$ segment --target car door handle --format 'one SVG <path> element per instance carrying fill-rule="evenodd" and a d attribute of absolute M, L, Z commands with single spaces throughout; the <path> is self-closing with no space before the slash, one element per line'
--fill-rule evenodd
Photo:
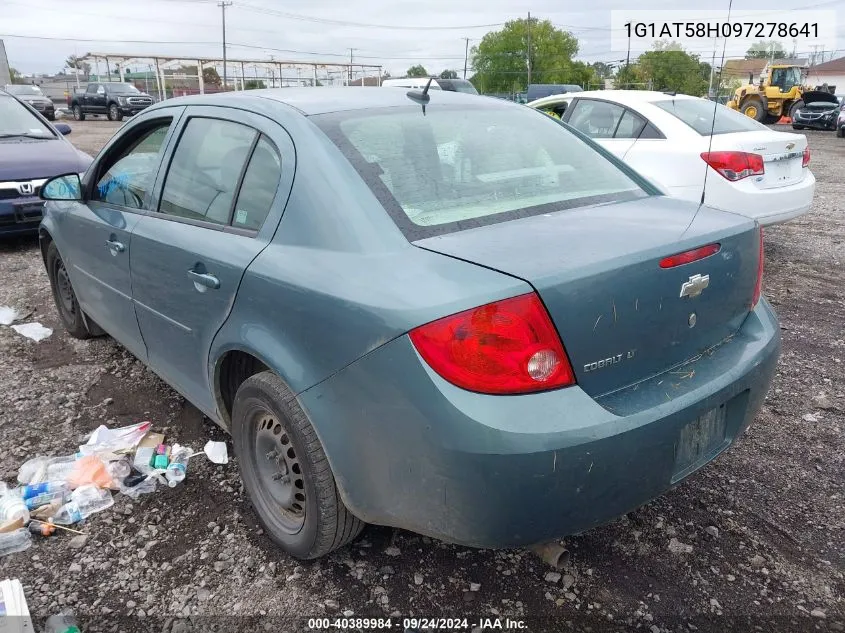
<path fill-rule="evenodd" d="M 113 240 L 106 240 L 106 244 L 111 251 L 116 252 L 125 252 L 125 245 L 119 241 Z"/>
<path fill-rule="evenodd" d="M 209 273 L 199 273 L 192 270 L 188 270 L 188 277 L 196 284 L 212 289 L 219 289 L 220 285 L 219 279 L 215 276 Z"/>

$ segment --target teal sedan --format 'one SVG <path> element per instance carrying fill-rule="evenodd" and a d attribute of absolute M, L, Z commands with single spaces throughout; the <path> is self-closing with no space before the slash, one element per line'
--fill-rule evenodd
<path fill-rule="evenodd" d="M 367 523 L 400 527 L 455 543 L 483 548 L 535 545 L 597 526 L 660 495 L 730 446 L 754 418 L 769 388 L 780 348 L 777 319 L 761 294 L 763 255 L 761 228 L 748 217 L 662 196 L 652 185 L 581 134 L 541 113 L 506 101 L 450 92 L 319 88 L 253 91 L 167 100 L 142 112 L 117 133 L 81 179 L 74 173 L 47 182 L 40 242 L 57 309 L 67 331 L 79 339 L 108 333 L 232 436 L 242 477 L 267 535 L 296 558 L 316 558 L 352 541 Z"/>

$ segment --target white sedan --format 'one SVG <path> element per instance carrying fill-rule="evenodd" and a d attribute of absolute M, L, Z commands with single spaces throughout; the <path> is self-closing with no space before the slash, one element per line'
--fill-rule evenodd
<path fill-rule="evenodd" d="M 602 90 L 549 96 L 527 104 L 557 117 L 593 139 L 638 172 L 651 180 L 669 195 L 740 213 L 754 218 L 764 225 L 779 223 L 806 213 L 810 209 L 815 189 L 815 179 L 809 168 L 810 152 L 806 137 L 801 134 L 776 132 L 746 116 L 706 99 L 651 91 L 621 90 Z"/>

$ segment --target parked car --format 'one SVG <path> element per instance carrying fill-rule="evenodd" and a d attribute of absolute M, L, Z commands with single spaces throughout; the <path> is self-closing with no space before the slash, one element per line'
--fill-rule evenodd
<path fill-rule="evenodd" d="M 845 137 L 845 104 L 840 105 L 840 110 L 837 117 L 836 128 L 836 133 L 837 137 L 841 138 Z"/>
<path fill-rule="evenodd" d="M 59 315 L 69 334 L 83 339 L 106 331 L 218 424 L 232 432 L 244 484 L 268 535 L 297 558 L 318 557 L 354 539 L 366 522 L 400 527 L 448 541 L 480 547 L 521 547 L 589 529 L 658 496 L 731 445 L 754 418 L 770 385 L 780 349 L 779 326 L 770 305 L 760 297 L 763 251 L 760 225 L 744 216 L 662 196 L 648 181 L 581 135 L 522 105 L 445 91 L 412 98 L 406 91 L 363 88 L 287 89 L 171 99 L 143 112 L 116 133 L 81 180 L 75 173 L 47 182 L 40 243 Z"/>
<path fill-rule="evenodd" d="M 55 106 L 51 99 L 45 96 L 40 87 L 36 85 L 18 84 L 10 84 L 5 86 L 5 92 L 15 97 L 31 106 L 46 118 L 51 121 L 55 120 Z"/>
<path fill-rule="evenodd" d="M 464 79 L 454 79 L 432 78 L 430 90 L 441 90 L 471 94 L 479 94 L 472 83 Z M 397 87 L 409 89 L 424 89 L 429 81 L 429 77 L 416 77 L 412 78 L 386 79 L 382 81 L 382 87 Z"/>
<path fill-rule="evenodd" d="M 526 96 L 527 102 L 534 101 L 541 98 L 559 94 L 579 92 L 584 91 L 581 86 L 572 84 L 530 84 L 527 88 Z"/>
<path fill-rule="evenodd" d="M 840 109 L 840 103 L 838 97 L 828 92 L 820 91 L 804 92 L 804 104 L 794 113 L 792 127 L 796 130 L 802 130 L 806 128 L 825 130 L 835 130 L 837 117 Z"/>
<path fill-rule="evenodd" d="M 153 104 L 153 98 L 130 84 L 118 82 L 110 83 L 91 83 L 83 93 L 74 93 L 71 98 L 71 109 L 76 120 L 84 121 L 87 114 L 106 114 L 108 119 L 114 121 L 121 121 L 124 116 L 131 116 L 137 114 Z"/>
<path fill-rule="evenodd" d="M 63 136 L 71 132 L 70 127 L 64 124 L 52 125 L 28 105 L 0 89 L 0 237 L 15 234 L 29 233 L 36 234 L 42 215 L 43 202 L 39 197 L 40 188 L 47 179 L 58 174 L 83 172 L 91 162 L 91 157 L 75 148 Z"/>
<path fill-rule="evenodd" d="M 767 225 L 783 222 L 806 213 L 811 206 L 815 189 L 815 179 L 809 168 L 810 150 L 805 135 L 774 131 L 746 116 L 706 99 L 651 91 L 613 90 L 556 95 L 529 103 L 531 107 L 550 113 L 589 137 L 655 183 L 671 196 L 706 204 L 722 209 L 741 212 Z"/>

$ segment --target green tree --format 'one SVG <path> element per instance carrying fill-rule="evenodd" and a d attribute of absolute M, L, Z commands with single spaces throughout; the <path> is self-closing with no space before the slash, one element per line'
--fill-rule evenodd
<path fill-rule="evenodd" d="M 426 77 L 430 76 L 427 70 L 421 65 L 417 64 L 408 68 L 406 73 L 406 77 L 410 77 L 414 78 L 419 77 Z"/>
<path fill-rule="evenodd" d="M 655 42 L 655 49 L 642 54 L 637 61 L 637 72 L 642 80 L 655 90 L 670 91 L 698 96 L 706 94 L 708 88 L 710 72 L 710 65 L 699 61 L 698 56 L 673 48 L 660 48 L 660 42 Z"/>
<path fill-rule="evenodd" d="M 10 67 L 9 69 L 11 84 L 20 84 L 25 83 L 19 71 L 14 68 Z"/>
<path fill-rule="evenodd" d="M 774 40 L 763 40 L 753 43 L 745 54 L 745 59 L 767 59 L 784 58 L 786 53 L 781 42 Z"/>
<path fill-rule="evenodd" d="M 612 74 L 612 68 L 609 64 L 602 62 L 593 62 L 590 66 L 597 80 L 603 80 L 610 77 Z"/>
<path fill-rule="evenodd" d="M 203 69 L 203 83 L 211 85 L 218 86 L 222 85 L 222 80 L 216 69 L 212 67 L 208 67 Z"/>
<path fill-rule="evenodd" d="M 459 74 L 454 70 L 446 69 L 441 72 L 439 76 L 443 79 L 457 79 Z"/>
<path fill-rule="evenodd" d="M 479 44 L 472 49 L 472 65 L 476 72 L 472 82 L 487 92 L 520 92 L 526 89 L 528 82 L 528 65 L 530 61 L 532 83 L 585 83 L 584 78 L 592 75 L 592 71 L 581 63 L 577 64 L 571 60 L 578 53 L 578 41 L 572 34 L 556 28 L 550 21 L 531 18 L 530 25 L 528 19 L 520 19 L 507 22 L 501 30 L 487 33 Z"/>
<path fill-rule="evenodd" d="M 261 80 L 251 79 L 253 80 L 246 80 L 244 83 L 244 89 L 246 90 L 257 89 L 261 89 L 266 88 L 266 83 Z"/>
<path fill-rule="evenodd" d="M 620 67 L 614 76 L 614 88 L 619 89 L 646 89 L 646 85 L 640 67 L 635 63 L 629 65 L 627 64 Z"/>

